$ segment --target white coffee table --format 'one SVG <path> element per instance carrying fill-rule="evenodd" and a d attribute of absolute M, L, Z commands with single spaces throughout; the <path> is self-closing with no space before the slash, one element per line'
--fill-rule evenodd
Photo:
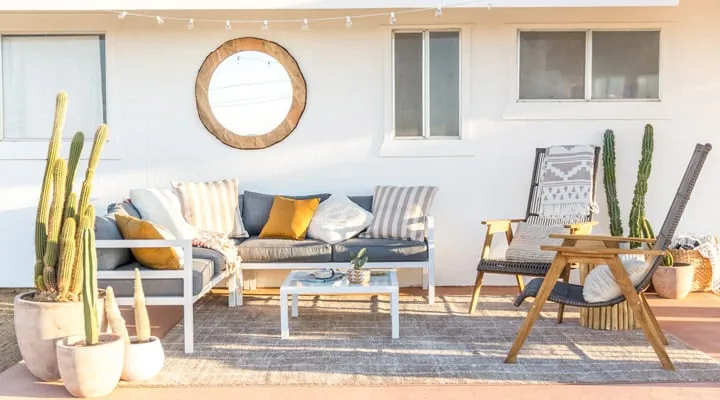
<path fill-rule="evenodd" d="M 389 294 L 391 298 L 390 307 L 392 330 L 392 338 L 399 338 L 399 298 L 397 278 L 395 270 L 384 271 L 383 275 L 373 274 L 369 283 L 357 284 L 348 282 L 347 277 L 332 281 L 321 281 L 315 282 L 303 280 L 303 276 L 313 271 L 307 270 L 292 270 L 282 284 L 280 290 L 281 338 L 285 339 L 289 338 L 288 316 L 288 295 L 292 295 L 292 317 L 298 317 L 298 295 L 335 295 L 358 294 Z"/>

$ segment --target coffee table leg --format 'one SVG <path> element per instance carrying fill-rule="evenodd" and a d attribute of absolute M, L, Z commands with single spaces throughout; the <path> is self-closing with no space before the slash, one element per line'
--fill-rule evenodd
<path fill-rule="evenodd" d="M 281 339 L 289 339 L 288 314 L 288 304 L 287 293 L 281 291 L 280 298 L 281 335 Z"/>
<path fill-rule="evenodd" d="M 399 294 L 396 288 L 391 294 L 391 309 L 392 331 L 392 338 L 394 339 L 399 338 Z"/>
<path fill-rule="evenodd" d="M 297 294 L 293 294 L 292 297 L 292 314 L 290 314 L 294 317 L 297 317 L 298 315 L 298 296 Z"/>

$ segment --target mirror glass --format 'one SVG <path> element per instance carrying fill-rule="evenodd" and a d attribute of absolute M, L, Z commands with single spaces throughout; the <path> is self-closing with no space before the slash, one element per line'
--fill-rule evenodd
<path fill-rule="evenodd" d="M 218 65 L 211 77 L 208 89 L 208 98 L 210 107 L 217 121 L 233 134 L 244 136 L 254 136 L 267 134 L 284 121 L 290 110 L 293 98 L 293 88 L 290 77 L 283 65 L 270 55 L 257 51 L 242 51 L 229 56 Z"/>

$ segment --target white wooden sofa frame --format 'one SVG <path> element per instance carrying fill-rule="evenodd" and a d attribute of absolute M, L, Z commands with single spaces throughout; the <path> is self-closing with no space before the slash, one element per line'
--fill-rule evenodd
<path fill-rule="evenodd" d="M 219 275 L 215 277 L 202 288 L 197 295 L 193 295 L 193 267 L 178 270 L 144 270 L 139 273 L 144 281 L 156 279 L 179 279 L 183 281 L 183 296 L 146 296 L 146 304 L 158 306 L 179 305 L 183 306 L 184 353 L 193 353 L 194 349 L 193 310 L 193 304 L 212 289 L 217 284 L 227 278 L 229 291 L 228 306 L 233 307 L 241 303 L 237 289 L 239 275 L 237 269 L 231 272 L 226 269 Z M 192 240 L 96 240 L 96 248 L 147 248 L 182 247 L 184 253 L 183 266 L 192 266 Z M 134 278 L 134 271 L 118 271 L 107 270 L 98 272 L 98 280 L 130 280 Z M 118 305 L 133 305 L 133 298 L 120 295 L 117 299 Z"/>
<path fill-rule="evenodd" d="M 387 262 L 375 262 L 369 261 L 364 268 L 379 270 L 399 269 L 422 268 L 423 272 L 423 289 L 428 291 L 428 304 L 434 304 L 435 300 L 435 275 L 434 254 L 435 250 L 434 235 L 434 218 L 431 216 L 425 216 L 425 238 L 427 242 L 428 250 L 428 257 L 426 261 Z M 261 270 L 294 270 L 328 268 L 345 269 L 349 267 L 349 262 L 319 262 L 297 263 L 252 263 L 249 262 L 240 264 L 238 281 L 242 283 L 238 287 L 239 294 L 239 305 L 242 305 L 242 289 L 253 290 L 257 289 L 254 271 Z M 243 271 L 253 271 L 253 273 L 245 282 Z"/>

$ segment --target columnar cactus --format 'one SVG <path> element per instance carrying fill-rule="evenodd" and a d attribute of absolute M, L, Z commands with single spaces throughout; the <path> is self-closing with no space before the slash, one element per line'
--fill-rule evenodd
<path fill-rule="evenodd" d="M 118 305 L 115 299 L 113 287 L 109 286 L 105 288 L 104 307 L 105 314 L 112 332 L 121 336 L 126 343 L 130 343 L 129 336 L 124 318 L 123 318 Z"/>
<path fill-rule="evenodd" d="M 642 154 L 639 164 L 635 189 L 629 221 L 629 237 L 644 237 L 643 232 L 643 228 L 645 212 L 645 198 L 648 188 L 648 180 L 650 175 L 652 163 L 653 143 L 653 128 L 649 123 L 645 127 L 642 144 Z M 635 248 L 640 247 L 640 243 L 631 243 L 631 248 Z"/>
<path fill-rule="evenodd" d="M 85 344 L 89 346 L 97 344 L 99 340 L 99 331 L 97 305 L 98 290 L 97 289 L 97 259 L 95 245 L 95 237 L 93 229 L 84 229 L 81 234 L 82 236 L 82 248 L 81 252 L 82 258 L 83 280 L 83 288 L 82 292 L 85 332 Z M 89 217 L 86 215 L 82 215 L 82 220 Z"/>
<path fill-rule="evenodd" d="M 135 267 L 134 294 L 134 310 L 137 342 L 142 343 L 149 342 L 151 333 L 149 318 L 146 306 L 145 298 L 140 275 L 139 269 Z"/>
<path fill-rule="evenodd" d="M 623 231 L 616 185 L 615 160 L 615 146 L 614 131 L 607 129 L 604 135 L 603 155 L 604 183 L 608 206 L 608 210 L 610 221 L 610 231 L 612 236 L 623 236 Z"/>
<path fill-rule="evenodd" d="M 94 174 L 104 144 L 107 139 L 107 126 L 103 124 L 97 130 L 88 163 L 88 167 L 79 197 L 73 190 L 73 184 L 84 143 L 84 133 L 78 132 L 74 135 L 70 148 L 70 154 L 67 161 L 58 157 L 62 138 L 62 134 L 67 106 L 67 94 L 61 91 L 57 97 L 53 129 L 49 144 L 46 167 L 37 212 L 35 242 L 36 257 L 34 282 L 38 293 L 37 299 L 45 301 L 79 301 L 83 278 L 81 266 L 83 260 L 80 256 L 82 234 L 85 229 L 94 230 L 94 210 L 90 210 L 89 200 Z M 92 212 L 89 219 L 83 222 L 82 217 Z M 74 226 L 65 228 L 72 218 Z"/>

